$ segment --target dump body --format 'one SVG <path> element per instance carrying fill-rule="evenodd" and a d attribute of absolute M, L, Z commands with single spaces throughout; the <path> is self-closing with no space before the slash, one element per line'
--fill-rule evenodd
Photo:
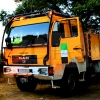
<path fill-rule="evenodd" d="M 88 56 L 93 60 L 100 60 L 100 34 L 98 34 L 94 32 L 93 33 L 91 29 L 90 31 L 85 33 L 86 35 L 86 42 L 87 46 Z"/>

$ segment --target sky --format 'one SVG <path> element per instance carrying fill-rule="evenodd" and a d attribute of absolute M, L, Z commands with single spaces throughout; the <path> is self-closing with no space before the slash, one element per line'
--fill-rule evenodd
<path fill-rule="evenodd" d="M 13 1 L 15 0 L 2 0 L 0 3 L 0 11 L 3 9 L 4 10 L 10 13 L 11 13 L 16 9 L 17 5 L 18 4 Z M 4 28 L 1 23 L 0 21 L 0 49 L 1 47 L 2 36 Z"/>

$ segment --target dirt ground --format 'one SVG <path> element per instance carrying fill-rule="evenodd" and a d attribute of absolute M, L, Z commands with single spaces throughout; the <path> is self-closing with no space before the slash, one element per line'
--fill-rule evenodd
<path fill-rule="evenodd" d="M 1 82 L 0 85 L 0 100 L 99 100 L 100 98 L 100 83 L 95 80 L 93 80 L 87 85 L 86 86 L 83 82 L 80 86 L 80 88 L 78 92 L 79 93 L 77 93 L 71 97 L 67 98 L 64 98 L 60 96 L 60 90 L 56 89 L 52 89 L 51 86 L 52 85 L 46 85 L 42 84 L 41 86 L 39 83 L 35 91 L 33 92 L 35 93 L 23 92 L 18 89 L 14 80 L 11 80 L 11 82 L 15 84 L 11 85 L 6 82 L 8 81 L 6 80 L 5 80 Z"/>

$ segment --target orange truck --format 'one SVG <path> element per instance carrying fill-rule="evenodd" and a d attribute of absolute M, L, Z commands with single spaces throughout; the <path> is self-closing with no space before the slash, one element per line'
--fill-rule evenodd
<path fill-rule="evenodd" d="M 33 91 L 36 87 L 38 82 L 47 82 L 47 81 L 51 83 L 52 88 L 61 88 L 63 94 L 72 94 L 76 89 L 78 85 L 79 81 L 85 81 L 87 77 L 94 74 L 99 73 L 100 65 L 100 35 L 95 32 L 94 30 L 90 30 L 89 32 L 85 33 L 83 31 L 82 24 L 78 17 L 70 17 L 67 15 L 60 13 L 57 12 L 53 10 L 49 10 L 45 11 L 41 10 L 42 11 L 29 13 L 21 14 L 8 18 L 8 22 L 5 28 L 4 34 L 3 35 L 1 51 L 2 57 L 4 63 L 3 68 L 3 72 L 6 77 L 15 77 L 18 88 L 22 91 Z M 6 39 L 4 39 L 5 34 L 8 34 Z M 6 46 L 3 45 L 4 41 L 6 44 Z"/>

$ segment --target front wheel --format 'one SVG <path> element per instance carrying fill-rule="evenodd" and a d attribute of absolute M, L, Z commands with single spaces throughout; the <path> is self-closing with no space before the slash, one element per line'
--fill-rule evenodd
<path fill-rule="evenodd" d="M 26 78 L 24 77 L 17 77 L 16 80 L 17 86 L 21 91 L 25 91 L 32 92 L 34 91 L 37 85 L 37 80 L 35 78 L 31 77 Z"/>
<path fill-rule="evenodd" d="M 73 92 L 74 94 L 76 90 L 78 85 L 78 79 L 76 75 L 72 73 L 68 73 L 70 74 L 65 75 L 62 80 L 61 83 L 61 89 L 64 97 L 65 96 L 69 96 L 73 94 Z"/>

